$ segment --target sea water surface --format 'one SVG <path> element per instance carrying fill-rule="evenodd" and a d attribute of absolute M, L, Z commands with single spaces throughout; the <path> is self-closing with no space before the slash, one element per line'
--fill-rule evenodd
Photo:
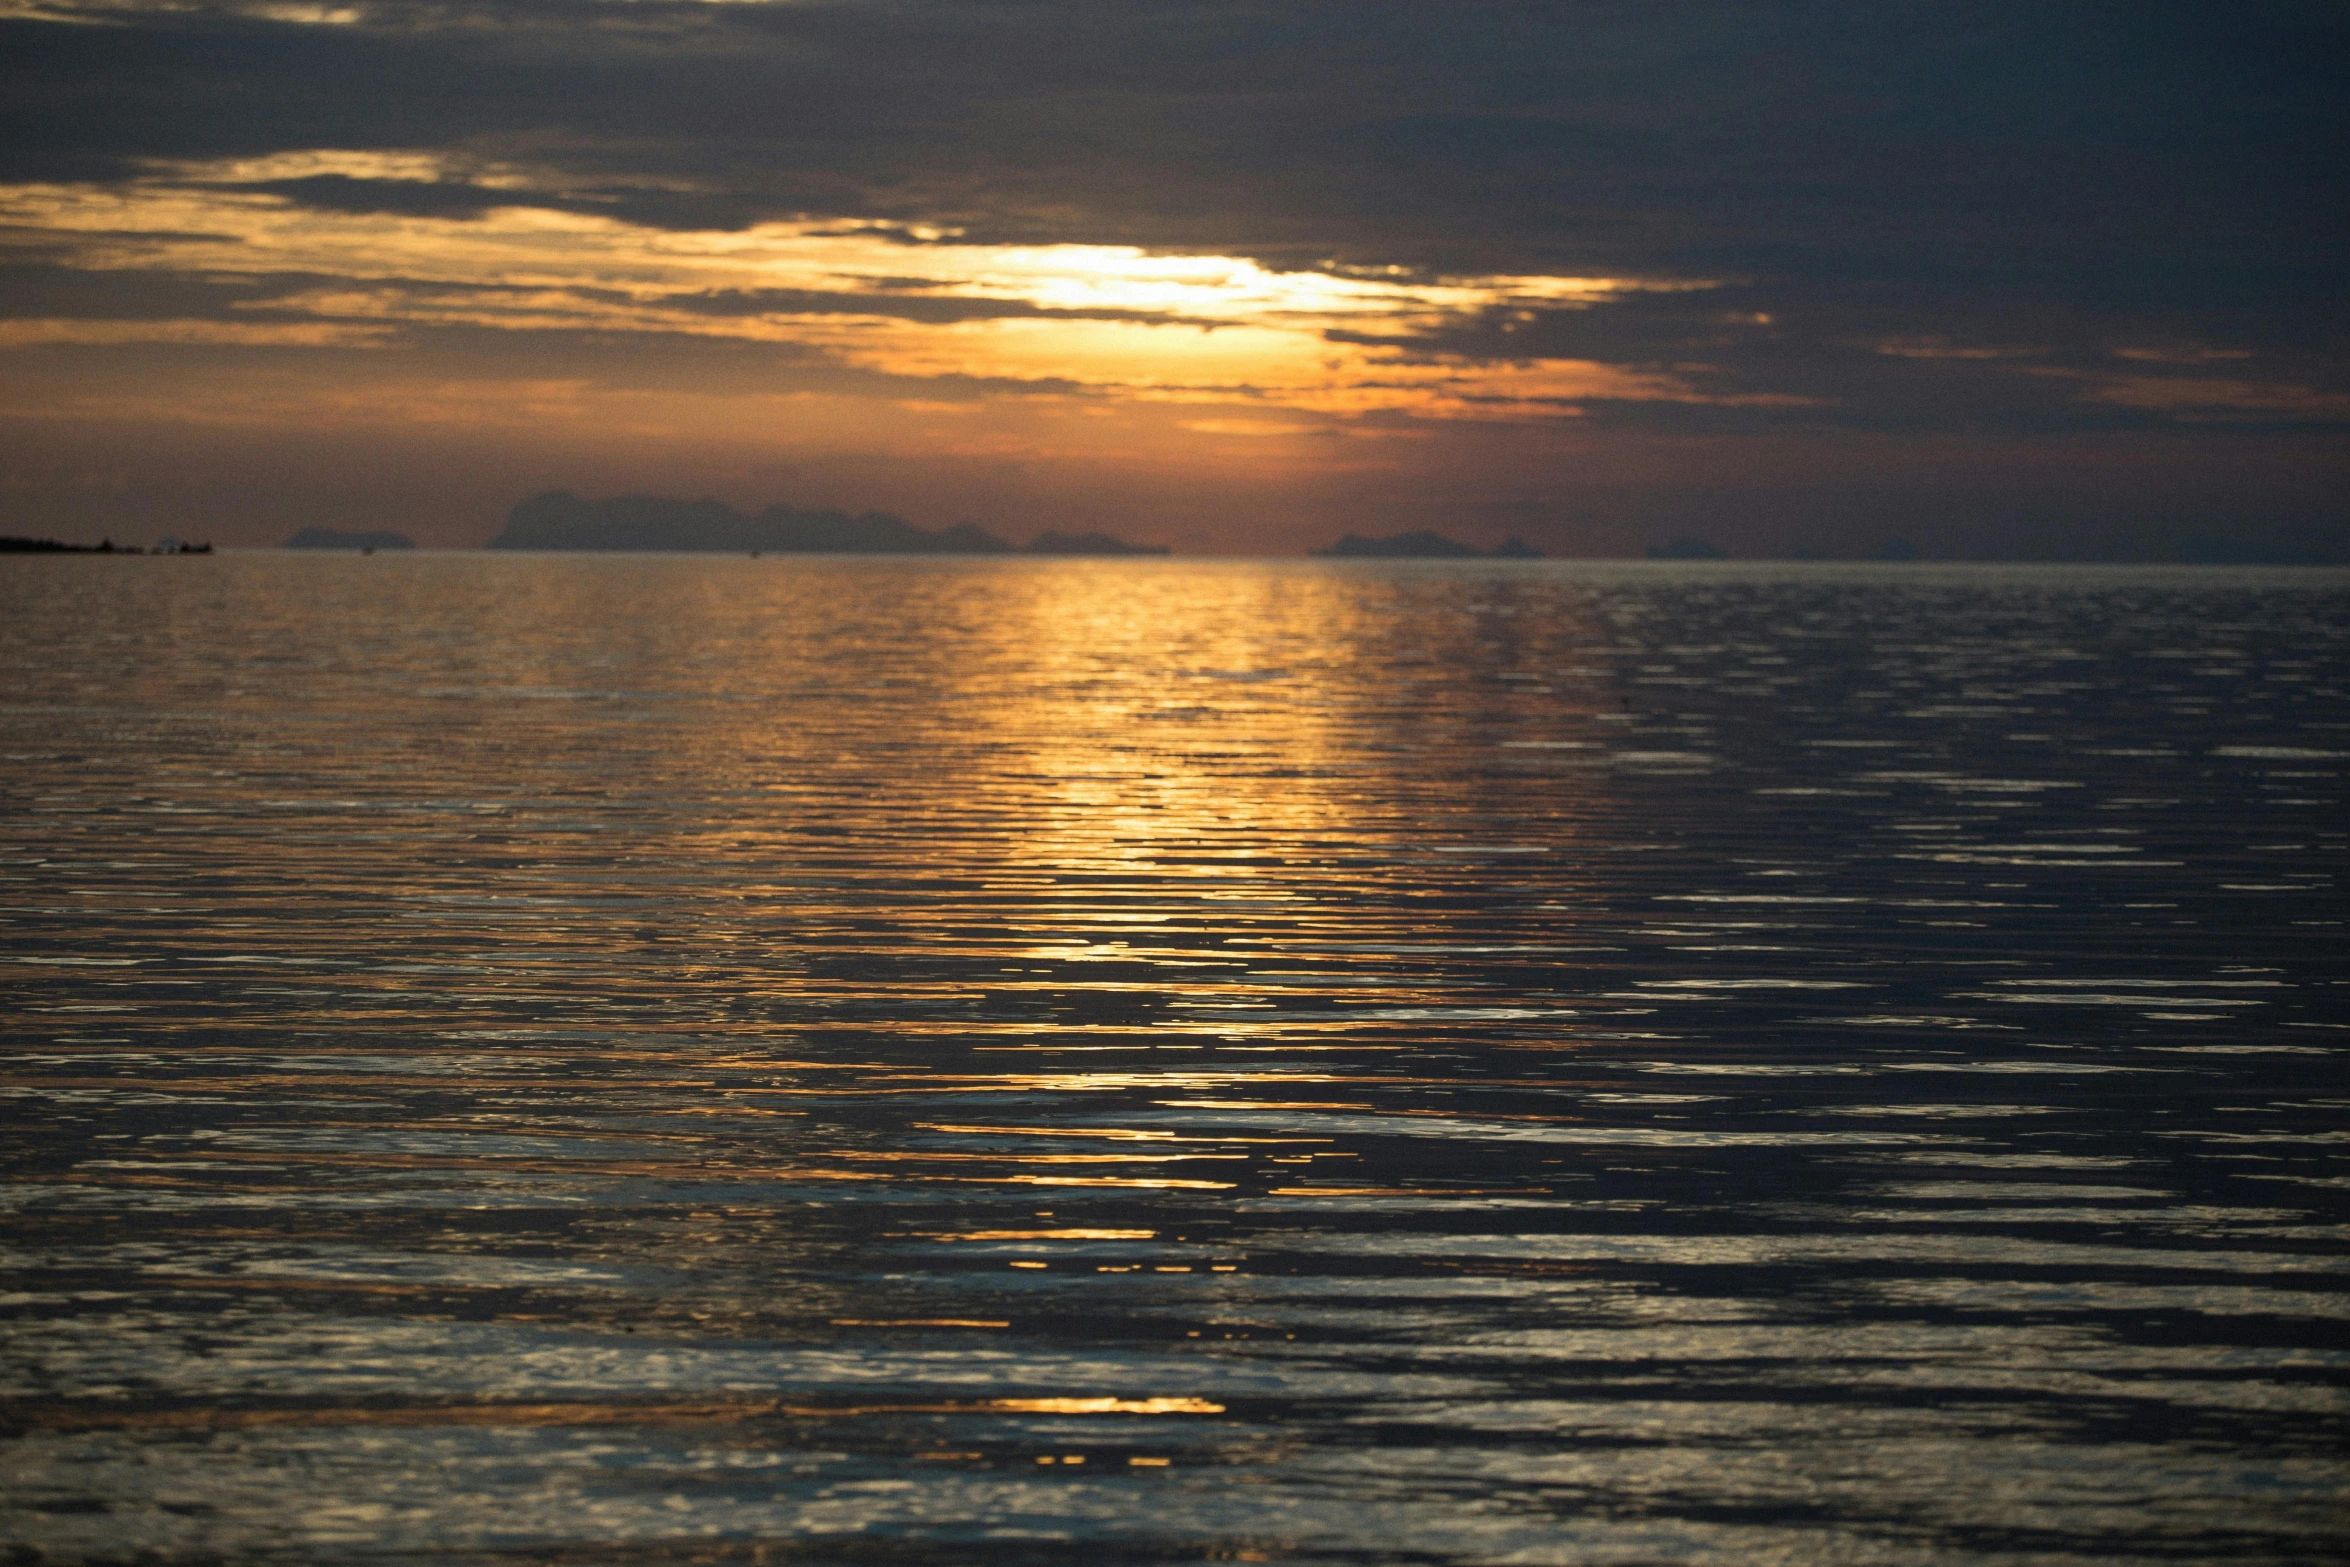
<path fill-rule="evenodd" d="M 2349 1552 L 2350 980 L 2342 883 L 2350 822 L 2350 575 L 2308 570 L 253 554 L 0 561 L 0 979 L 7 1010 L 1 1535 L 25 1562 L 989 1563 L 2330 1562 Z"/>

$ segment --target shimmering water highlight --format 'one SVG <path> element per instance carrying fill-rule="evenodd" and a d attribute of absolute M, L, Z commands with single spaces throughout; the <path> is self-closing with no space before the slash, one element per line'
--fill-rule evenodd
<path fill-rule="evenodd" d="M 1222 563 L 425 556 L 0 561 L 0 914 L 8 1011 L 7 1536 L 44 1560 L 954 1563 L 2318 1562 L 2344 1553 L 2350 971 L 2343 940 L 2350 580 L 2338 572 L 1512 563 Z"/>

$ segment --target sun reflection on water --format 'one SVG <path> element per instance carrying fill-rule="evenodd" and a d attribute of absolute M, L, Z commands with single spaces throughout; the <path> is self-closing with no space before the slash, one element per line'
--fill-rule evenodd
<path fill-rule="evenodd" d="M 15 1049 L 6 1064 L 11 1494 L 60 1560 L 332 1556 L 352 1534 L 413 1556 L 841 1550 L 909 1564 L 1112 1561 L 1274 1554 L 1465 1563 L 1588 1552 L 1627 1560 L 2132 1559 L 2159 1515 L 2162 1552 L 2322 1560 L 2341 1488 L 2340 960 L 2327 757 L 2340 698 L 2263 672 L 2339 662 L 2339 588 L 2202 586 L 2155 574 L 1917 577 L 1564 566 L 224 557 L 50 562 L 0 572 L 0 638 L 18 661 L 0 861 Z M 2155 652 L 2250 648 L 2214 675 L 2145 676 Z M 2180 735 L 2176 761 L 2108 755 L 2154 727 Z"/>

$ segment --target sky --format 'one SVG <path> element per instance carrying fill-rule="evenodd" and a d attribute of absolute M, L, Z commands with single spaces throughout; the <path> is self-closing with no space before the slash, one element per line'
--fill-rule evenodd
<path fill-rule="evenodd" d="M 392 0 L 0 0 L 0 533 L 273 544 L 303 525 L 402 530 L 429 547 L 479 545 L 516 501 L 547 488 L 895 511 L 926 527 L 1102 529 L 1190 554 L 1301 554 L 1342 534 L 1435 529 L 1483 546 L 1515 534 L 1558 556 L 1627 555 L 1687 534 L 1740 555 L 1869 554 L 1898 537 L 1936 558 L 2162 559 L 2213 547 L 2350 560 L 2349 8 L 2327 3 L 1371 0 Z"/>

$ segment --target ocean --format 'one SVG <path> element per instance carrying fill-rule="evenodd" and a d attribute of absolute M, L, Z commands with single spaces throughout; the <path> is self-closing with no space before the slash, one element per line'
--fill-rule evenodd
<path fill-rule="evenodd" d="M 2350 904 L 2350 574 L 2334 570 L 1737 563 L 1101 560 L 259 553 L 0 560 L 0 968 L 7 1000 L 0 1528 L 17 1561 L 979 1564 L 2320 1563 L 2350 1555 Z"/>

